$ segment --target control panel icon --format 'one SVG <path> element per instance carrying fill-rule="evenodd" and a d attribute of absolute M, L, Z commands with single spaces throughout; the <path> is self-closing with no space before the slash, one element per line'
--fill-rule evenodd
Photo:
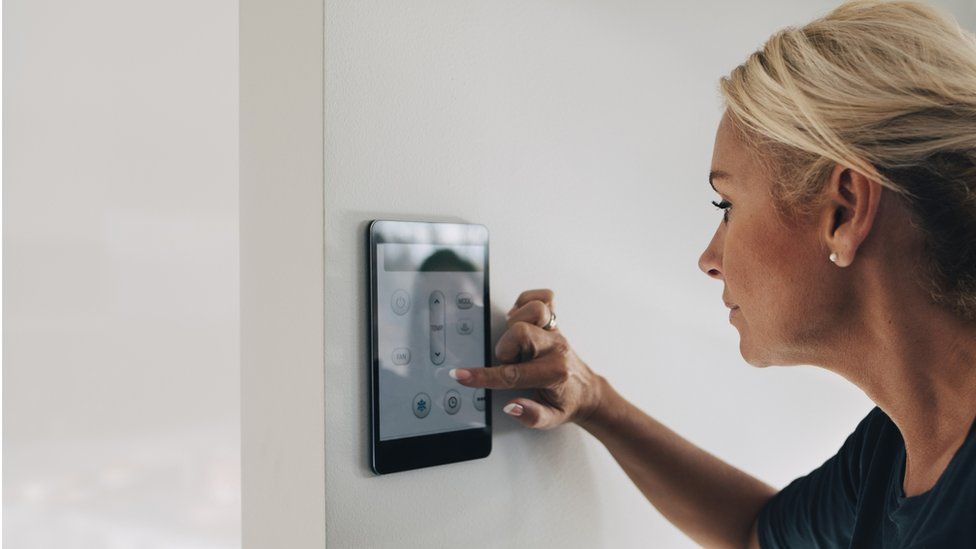
<path fill-rule="evenodd" d="M 392 353 L 392 360 L 394 364 L 399 365 L 404 365 L 409 364 L 411 356 L 409 348 L 397 348 Z"/>
<path fill-rule="evenodd" d="M 401 316 L 407 313 L 410 308 L 410 296 L 404 289 L 398 289 L 393 294 L 391 298 L 391 307 L 394 313 Z"/>
<path fill-rule="evenodd" d="M 461 293 L 457 294 L 456 299 L 456 305 L 458 309 L 470 309 L 473 305 L 473 297 L 470 293 Z"/>
<path fill-rule="evenodd" d="M 430 294 L 429 301 L 430 356 L 431 360 L 435 365 L 439 365 L 443 363 L 445 358 L 446 350 L 445 315 L 445 306 L 443 293 L 439 291 L 435 291 Z"/>
<path fill-rule="evenodd" d="M 447 413 L 454 415 L 459 411 L 461 404 L 461 395 L 456 391 L 452 390 L 445 394 L 444 406 Z"/>
<path fill-rule="evenodd" d="M 429 395 L 425 393 L 418 393 L 413 400 L 413 411 L 415 416 L 419 418 L 425 418 L 429 413 L 431 404 L 431 400 Z"/>

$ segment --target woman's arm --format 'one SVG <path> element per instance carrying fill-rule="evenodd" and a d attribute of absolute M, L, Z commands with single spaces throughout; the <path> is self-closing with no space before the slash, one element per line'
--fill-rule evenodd
<path fill-rule="evenodd" d="M 761 507 L 777 491 L 757 479 L 733 467 L 690 443 L 628 402 L 611 387 L 606 379 L 592 371 L 574 352 L 558 327 L 547 327 L 554 316 L 553 291 L 546 289 L 523 291 L 509 313 L 508 328 L 497 342 L 495 356 L 502 364 L 496 367 L 452 369 L 449 374 L 463 385 L 496 389 L 538 389 L 538 399 L 516 397 L 502 409 L 528 428 L 550 429 L 569 422 L 576 422 L 602 442 L 648 499 L 664 516 L 698 543 L 711 547 L 758 547 L 755 524 Z"/>
<path fill-rule="evenodd" d="M 600 396 L 599 405 L 586 417 L 577 421 L 580 426 L 600 440 L 646 497 L 661 514 L 699 544 L 708 547 L 758 548 L 757 518 L 762 505 L 776 493 L 775 489 L 701 449 L 646 414 L 616 392 L 601 375 L 598 379 Z"/>

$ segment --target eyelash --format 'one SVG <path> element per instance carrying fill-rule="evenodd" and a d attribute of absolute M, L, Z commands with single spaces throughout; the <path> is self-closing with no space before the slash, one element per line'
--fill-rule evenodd
<path fill-rule="evenodd" d="M 719 204 L 714 201 L 711 203 L 718 208 L 724 210 L 723 221 L 727 223 L 729 219 L 729 208 L 731 207 L 731 203 L 726 200 L 722 200 Z"/>

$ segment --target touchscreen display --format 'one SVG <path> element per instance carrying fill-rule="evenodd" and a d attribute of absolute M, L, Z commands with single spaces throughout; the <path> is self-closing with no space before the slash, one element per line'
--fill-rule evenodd
<path fill-rule="evenodd" d="M 485 277 L 485 246 L 402 243 L 377 243 L 376 248 L 376 306 L 379 397 L 379 440 L 387 440 L 460 430 L 485 427 L 485 390 L 465 387 L 447 375 L 452 367 L 486 367 L 484 312 Z"/>

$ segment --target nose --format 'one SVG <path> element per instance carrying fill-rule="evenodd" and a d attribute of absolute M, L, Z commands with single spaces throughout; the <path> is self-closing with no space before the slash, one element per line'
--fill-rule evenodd
<path fill-rule="evenodd" d="M 722 258 L 719 247 L 717 242 L 718 238 L 718 230 L 709 244 L 699 258 L 698 266 L 704 273 L 712 277 L 720 280 L 724 280 L 724 276 L 722 272 Z"/>

